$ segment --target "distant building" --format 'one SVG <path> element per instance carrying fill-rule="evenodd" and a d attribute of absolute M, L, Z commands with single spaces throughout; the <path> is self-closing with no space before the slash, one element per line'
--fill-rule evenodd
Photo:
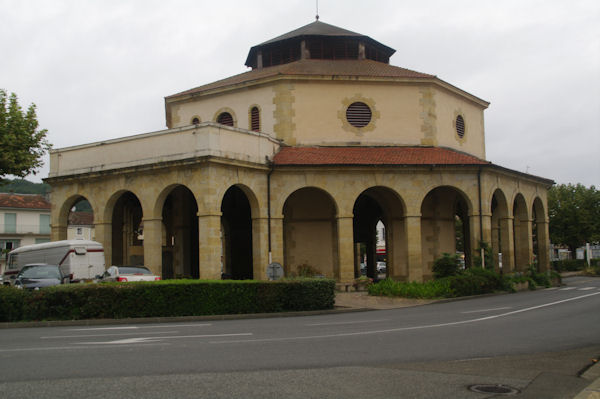
<path fill-rule="evenodd" d="M 86 198 L 93 209 L 96 240 L 104 244 L 106 264 L 144 264 L 165 279 L 181 275 L 199 278 L 265 279 L 269 262 L 281 262 L 287 275 L 307 265 L 328 277 L 347 283 L 360 275 L 361 250 L 366 254 L 367 274 L 374 275 L 377 252 L 377 224 L 381 222 L 379 250 L 385 249 L 388 277 L 398 280 L 421 281 L 432 279 L 432 263 L 444 253 L 456 253 L 458 219 L 466 266 L 472 265 L 481 241 L 491 245 L 497 269 L 502 258 L 503 272 L 524 271 L 536 259 L 541 271 L 549 267 L 547 191 L 554 181 L 498 166 L 486 160 L 484 112 L 490 103 L 432 75 L 390 65 L 389 60 L 395 50 L 365 35 L 317 21 L 252 47 L 245 61 L 249 71 L 165 97 L 166 130 L 51 150 L 48 182 L 52 187 L 52 239 L 67 239 L 69 210 L 79 201 Z"/>
<path fill-rule="evenodd" d="M 94 216 L 92 212 L 71 211 L 69 215 L 68 220 L 67 239 L 82 239 L 95 241 L 94 222 Z"/>
<path fill-rule="evenodd" d="M 50 236 L 51 230 L 50 226 L 51 204 L 43 195 L 24 194 L 0 193 L 0 247 L 2 250 L 2 256 L 0 262 L 0 270 L 2 270 L 5 264 L 6 258 L 5 254 L 9 251 L 20 246 L 45 242 L 50 241 Z"/>

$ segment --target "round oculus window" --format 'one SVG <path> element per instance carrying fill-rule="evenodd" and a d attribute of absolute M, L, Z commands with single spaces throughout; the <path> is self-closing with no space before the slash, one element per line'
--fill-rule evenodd
<path fill-rule="evenodd" d="M 463 117 L 461 116 L 463 115 L 458 115 L 456 118 L 456 123 L 455 121 L 456 128 L 456 132 L 459 138 L 463 138 L 465 134 L 465 122 Z"/>
<path fill-rule="evenodd" d="M 347 108 L 346 113 L 346 118 L 349 124 L 355 127 L 360 128 L 367 126 L 370 122 L 372 117 L 372 112 L 368 105 L 362 102 L 354 102 Z"/>

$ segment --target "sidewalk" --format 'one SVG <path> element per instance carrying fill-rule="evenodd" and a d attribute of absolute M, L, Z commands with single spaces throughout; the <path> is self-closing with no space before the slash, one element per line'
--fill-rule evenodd
<path fill-rule="evenodd" d="M 600 362 L 596 362 L 594 365 L 581 375 L 581 378 L 591 381 L 590 385 L 579 393 L 574 399 L 600 399 Z"/>
<path fill-rule="evenodd" d="M 336 292 L 335 303 L 336 309 L 341 308 L 368 309 L 389 309 L 416 306 L 437 302 L 439 300 L 427 299 L 395 298 L 375 296 L 369 296 L 366 291 L 361 291 L 359 292 Z"/>

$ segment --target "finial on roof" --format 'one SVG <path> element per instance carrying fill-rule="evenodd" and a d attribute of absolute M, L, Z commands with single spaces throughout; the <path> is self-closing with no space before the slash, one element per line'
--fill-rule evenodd
<path fill-rule="evenodd" d="M 316 0 L 316 18 L 317 22 L 319 20 L 318 5 L 318 0 Z"/>

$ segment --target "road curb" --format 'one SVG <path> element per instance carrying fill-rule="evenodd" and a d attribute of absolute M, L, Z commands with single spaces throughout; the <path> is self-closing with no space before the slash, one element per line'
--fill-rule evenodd
<path fill-rule="evenodd" d="M 596 359 L 596 363 L 582 374 L 581 377 L 588 380 L 592 381 L 589 385 L 576 396 L 575 395 L 574 399 L 600 399 L 600 363 Z"/>
<path fill-rule="evenodd" d="M 360 308 L 337 307 L 339 308 L 321 310 L 309 311 L 269 313 L 236 314 L 222 315 L 187 316 L 173 317 L 152 317 L 136 318 L 114 319 L 96 319 L 74 320 L 36 321 L 12 322 L 4 322 L 0 323 L 0 329 L 29 328 L 49 327 L 78 326 L 114 325 L 133 324 L 156 324 L 176 322 L 210 321 L 219 320 L 230 320 L 247 319 L 270 318 L 297 317 L 329 314 L 344 313 L 363 312 L 372 310 L 374 309 Z"/>

